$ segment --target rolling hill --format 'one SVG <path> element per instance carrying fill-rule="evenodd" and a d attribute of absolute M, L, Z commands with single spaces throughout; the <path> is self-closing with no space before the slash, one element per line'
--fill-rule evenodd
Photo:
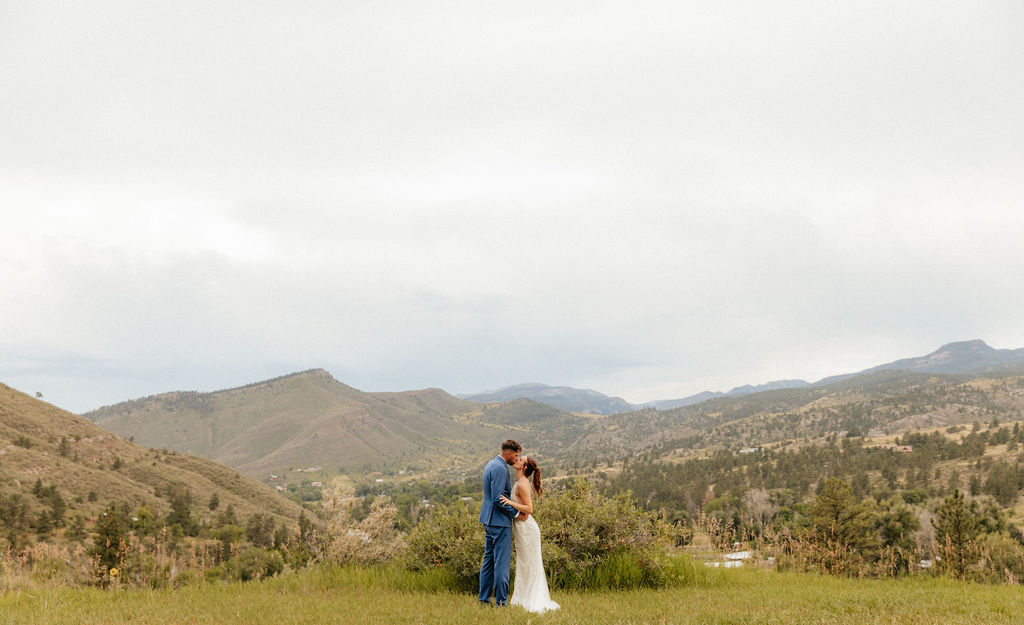
<path fill-rule="evenodd" d="M 301 508 L 272 489 L 224 465 L 192 455 L 145 448 L 99 427 L 86 420 L 0 383 L 0 494 L 7 498 L 18 497 L 28 504 L 30 514 L 43 507 L 31 493 L 37 481 L 44 487 L 53 486 L 69 506 L 68 514 L 81 514 L 83 518 L 94 519 L 111 503 L 127 502 L 134 508 L 144 505 L 161 517 L 171 510 L 167 493 L 176 490 L 191 493 L 197 514 L 213 514 L 205 505 L 215 493 L 223 509 L 231 505 L 242 518 L 257 512 L 268 514 L 277 522 L 286 521 L 291 525 L 300 516 Z"/>
<path fill-rule="evenodd" d="M 586 420 L 525 399 L 493 404 L 482 404 L 463 400 L 436 389 L 386 393 L 365 393 L 335 380 L 328 372 L 316 369 L 213 393 L 182 392 L 168 393 L 105 407 L 83 415 L 101 426 L 149 446 L 186 451 L 217 460 L 253 476 L 294 467 L 321 466 L 332 472 L 361 472 L 385 469 L 474 466 L 510 437 L 541 453 L 563 453 L 582 433 Z"/>

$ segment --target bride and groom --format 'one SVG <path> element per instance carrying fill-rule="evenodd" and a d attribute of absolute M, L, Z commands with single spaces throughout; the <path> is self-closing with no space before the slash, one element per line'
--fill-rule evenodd
<path fill-rule="evenodd" d="M 489 606 L 492 591 L 496 606 L 519 605 L 532 612 L 542 612 L 559 608 L 559 604 L 550 599 L 542 558 L 540 529 L 532 515 L 532 490 L 539 496 L 542 492 L 539 468 L 533 458 L 521 457 L 521 447 L 516 441 L 507 440 L 502 445 L 500 454 L 486 465 L 483 475 L 483 500 L 479 519 L 485 529 L 485 549 L 480 574 L 479 600 Z M 516 567 L 515 588 L 510 601 L 508 597 L 510 565 L 513 537 L 517 556 Z M 518 480 L 513 488 L 509 477 L 508 466 L 515 468 Z"/>

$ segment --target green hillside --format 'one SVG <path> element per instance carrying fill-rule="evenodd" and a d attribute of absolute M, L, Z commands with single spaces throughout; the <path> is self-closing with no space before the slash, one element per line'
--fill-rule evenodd
<path fill-rule="evenodd" d="M 541 453 L 563 453 L 582 433 L 586 419 L 526 400 L 488 405 L 462 400 L 437 389 L 389 393 L 365 393 L 341 383 L 322 370 L 311 370 L 233 389 L 208 393 L 184 392 L 170 393 L 105 407 L 84 415 L 99 425 L 151 447 L 187 451 L 223 462 L 255 477 L 292 468 L 319 466 L 330 472 L 362 472 L 380 470 L 474 467 L 506 438 L 514 438 Z"/>
<path fill-rule="evenodd" d="M 731 398 L 717 398 L 696 405 L 662 411 L 649 409 L 592 420 L 593 426 L 576 445 L 602 456 L 623 459 L 641 451 L 670 447 L 683 455 L 703 450 L 735 450 L 801 439 L 814 439 L 831 436 L 880 436 L 975 422 L 1024 420 L 1024 374 L 1018 368 L 994 370 L 978 375 L 943 375 L 896 371 L 883 371 L 865 374 L 822 386 L 769 391 Z"/>
<path fill-rule="evenodd" d="M 112 503 L 127 503 L 133 511 L 144 505 L 160 518 L 170 513 L 170 493 L 188 494 L 193 502 L 192 512 L 198 522 L 208 521 L 214 512 L 206 505 L 215 494 L 219 502 L 218 512 L 230 506 L 243 518 L 259 512 L 292 526 L 300 515 L 301 508 L 272 489 L 224 465 L 192 455 L 146 448 L 99 427 L 87 420 L 0 384 L 0 505 L 5 527 L 18 527 L 25 522 L 34 523 L 42 512 L 49 513 L 59 495 L 63 516 L 68 519 L 77 516 L 92 522 Z"/>
<path fill-rule="evenodd" d="M 606 489 L 631 492 L 649 507 L 677 520 L 711 514 L 741 530 L 756 532 L 760 528 L 750 519 L 764 518 L 796 528 L 811 525 L 810 504 L 830 477 L 847 483 L 855 500 L 870 499 L 882 515 L 908 507 L 919 520 L 917 540 L 930 542 L 930 518 L 942 501 L 957 491 L 977 498 L 987 523 L 1024 538 L 1012 525 L 1024 519 L 1021 497 L 1024 479 L 1024 377 L 1012 369 L 991 370 L 982 376 L 948 376 L 897 371 L 874 372 L 818 388 L 773 391 L 739 398 L 714 400 L 694 407 L 636 416 L 613 430 L 592 432 L 591 439 L 604 435 L 603 444 L 622 445 L 639 440 L 645 452 L 621 463 L 586 467 Z"/>

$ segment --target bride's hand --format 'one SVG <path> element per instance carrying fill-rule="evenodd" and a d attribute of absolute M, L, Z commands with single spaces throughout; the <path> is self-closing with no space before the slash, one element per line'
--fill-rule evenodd
<path fill-rule="evenodd" d="M 509 505 L 511 504 L 511 500 L 509 500 L 506 496 L 502 495 L 501 494 L 499 501 L 504 505 Z"/>

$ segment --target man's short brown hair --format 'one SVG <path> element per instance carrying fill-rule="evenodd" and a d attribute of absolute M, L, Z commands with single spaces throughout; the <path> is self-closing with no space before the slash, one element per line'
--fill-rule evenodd
<path fill-rule="evenodd" d="M 501 447 L 502 452 L 509 451 L 520 452 L 522 451 L 522 447 L 517 441 L 509 439 L 504 442 Z"/>

